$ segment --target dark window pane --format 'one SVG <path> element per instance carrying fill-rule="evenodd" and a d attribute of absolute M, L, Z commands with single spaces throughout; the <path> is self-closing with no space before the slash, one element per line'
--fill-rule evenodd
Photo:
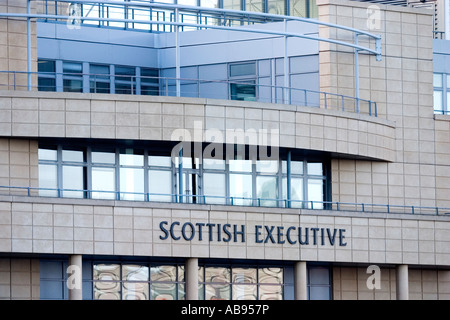
<path fill-rule="evenodd" d="M 252 62 L 253 63 L 248 63 L 236 64 L 230 65 L 230 76 L 233 77 L 241 76 L 256 75 L 256 63 Z"/>
<path fill-rule="evenodd" d="M 231 100 L 236 100 L 255 101 L 256 99 L 256 86 L 251 84 L 246 84 L 232 83 L 231 86 Z"/>
<path fill-rule="evenodd" d="M 63 62 L 63 71 L 64 73 L 77 74 L 81 74 L 82 72 L 82 65 L 81 63 L 73 62 Z"/>
<path fill-rule="evenodd" d="M 63 84 L 64 92 L 82 92 L 83 87 L 82 82 L 82 80 L 75 80 L 65 79 L 64 81 L 63 79 Z"/>
<path fill-rule="evenodd" d="M 55 61 L 45 60 L 39 60 L 38 63 L 38 72 L 55 72 Z"/>
<path fill-rule="evenodd" d="M 56 91 L 56 83 L 55 79 L 49 78 L 45 78 L 39 77 L 38 80 L 38 91 Z"/>

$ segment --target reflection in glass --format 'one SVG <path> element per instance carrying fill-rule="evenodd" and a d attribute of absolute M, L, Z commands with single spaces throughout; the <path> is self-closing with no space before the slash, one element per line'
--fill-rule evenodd
<path fill-rule="evenodd" d="M 283 287 L 280 285 L 260 285 L 259 288 L 259 300 L 282 300 L 283 298 Z"/>
<path fill-rule="evenodd" d="M 226 204 L 225 181 L 225 173 L 204 173 L 203 177 L 203 181 L 205 200 L 206 203 L 221 204 Z"/>
<path fill-rule="evenodd" d="M 91 155 L 93 164 L 94 163 L 114 164 L 115 164 L 115 152 L 111 150 L 112 151 L 92 151 Z"/>
<path fill-rule="evenodd" d="M 308 182 L 308 206 L 311 208 L 312 205 L 314 209 L 323 209 L 323 203 L 324 199 L 323 194 L 323 180 L 321 179 L 309 179 Z M 310 202 L 312 201 L 313 203 Z"/>
<path fill-rule="evenodd" d="M 259 268 L 258 271 L 259 283 L 274 284 L 282 284 L 283 282 L 283 269 L 281 268 Z"/>
<path fill-rule="evenodd" d="M 172 163 L 172 161 L 171 157 L 165 156 L 149 156 L 148 159 L 149 166 L 167 167 L 171 167 Z"/>
<path fill-rule="evenodd" d="M 120 195 L 120 199 L 125 200 L 129 200 L 140 201 L 144 200 L 144 170 L 135 168 L 120 168 L 120 189 L 121 193 Z"/>
<path fill-rule="evenodd" d="M 230 195 L 232 198 L 232 204 L 239 205 L 252 205 L 252 175 L 234 174 L 230 174 Z"/>
<path fill-rule="evenodd" d="M 58 196 L 57 187 L 57 166 L 53 165 L 39 164 L 39 189 L 40 187 L 39 194 L 41 196 L 54 197 Z M 54 189 L 52 190 L 42 190 L 44 189 Z"/>
<path fill-rule="evenodd" d="M 99 167 L 92 167 L 92 199 L 115 199 L 115 168 Z"/>
<path fill-rule="evenodd" d="M 144 159 L 143 152 L 139 150 L 127 149 L 120 151 L 119 159 L 120 165 L 129 166 L 143 166 L 144 162 Z"/>
<path fill-rule="evenodd" d="M 233 286 L 232 295 L 232 299 L 235 300 L 257 300 L 257 285 L 243 284 L 234 284 Z"/>
<path fill-rule="evenodd" d="M 232 273 L 232 282 L 235 283 L 257 283 L 257 269 L 253 268 L 233 268 Z"/>
<path fill-rule="evenodd" d="M 84 160 L 85 153 L 83 151 L 75 150 L 62 150 L 62 161 L 71 162 L 84 162 L 85 158 Z"/>
<path fill-rule="evenodd" d="M 262 206 L 277 206 L 277 202 L 276 199 L 278 199 L 277 188 L 277 178 L 274 176 L 256 176 L 256 185 L 257 197 L 259 202 L 258 204 Z"/>
<path fill-rule="evenodd" d="M 152 266 L 150 270 L 150 277 L 151 281 L 166 281 L 173 282 L 177 281 L 177 267 L 175 266 L 168 266 L 162 265 L 160 266 Z"/>
<path fill-rule="evenodd" d="M 442 111 L 443 109 L 443 92 L 441 91 L 436 91 L 435 89 L 434 94 L 434 110 L 437 111 Z"/>
<path fill-rule="evenodd" d="M 80 198 L 84 198 L 85 180 L 85 176 L 84 172 L 85 168 L 80 166 L 63 166 L 63 196 L 65 197 Z M 75 190 L 81 190 L 79 191 L 73 191 Z"/>
<path fill-rule="evenodd" d="M 323 172 L 322 163 L 318 162 L 314 163 L 315 162 L 308 162 L 307 165 L 308 175 L 323 175 Z"/>
<path fill-rule="evenodd" d="M 149 284 L 147 283 L 133 282 L 123 282 L 122 289 L 122 300 L 149 300 L 148 291 L 149 293 Z"/>
<path fill-rule="evenodd" d="M 123 265 L 122 268 L 122 279 L 125 281 L 148 281 L 149 277 L 149 269 L 147 266 L 135 265 Z"/>
<path fill-rule="evenodd" d="M 55 149 L 47 149 L 39 148 L 38 152 L 38 156 L 39 160 L 57 161 L 57 150 Z"/>
<path fill-rule="evenodd" d="M 172 201 L 172 171 L 154 170 L 149 170 L 149 201 L 155 201 L 168 202 Z"/>

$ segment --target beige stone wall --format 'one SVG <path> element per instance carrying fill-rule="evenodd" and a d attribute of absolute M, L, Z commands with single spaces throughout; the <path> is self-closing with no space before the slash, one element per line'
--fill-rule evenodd
<path fill-rule="evenodd" d="M 40 284 L 39 263 L 39 259 L 11 258 L 0 258 L 0 300 L 38 300 L 40 296 Z"/>
<path fill-rule="evenodd" d="M 450 262 L 450 222 L 446 217 L 428 216 L 369 214 L 340 211 L 337 217 L 334 211 L 319 211 L 299 209 L 281 209 L 250 207 L 207 205 L 191 205 L 170 203 L 140 202 L 7 196 L 0 196 L 0 252 L 29 253 L 146 256 L 282 260 L 293 261 L 311 261 L 374 264 L 398 264 L 448 266 Z M 182 238 L 182 224 L 187 223 L 208 223 L 237 225 L 239 231 L 241 224 L 245 226 L 245 242 L 239 236 L 236 241 L 218 241 L 218 231 L 213 229 L 213 240 L 209 242 L 209 228 L 203 226 L 203 239 L 199 239 L 198 234 L 190 241 Z M 312 231 L 308 232 L 309 244 L 289 243 L 286 236 L 287 229 L 291 227 L 318 228 L 316 244 Z M 174 226 L 174 232 L 180 239 L 164 238 L 164 233 L 160 226 L 161 221 L 167 221 L 166 230 L 174 220 L 181 224 Z M 328 241 L 326 228 L 333 230 L 345 229 L 343 242 L 345 246 L 340 245 L 338 230 L 333 245 Z M 267 232 L 264 226 L 273 227 L 273 241 L 257 243 L 256 238 L 256 225 L 261 225 L 259 239 L 266 240 Z M 279 226 L 284 228 L 281 242 L 278 241 L 277 231 Z M 290 239 L 298 240 L 298 232 L 294 230 Z M 324 228 L 324 242 L 320 238 L 321 228 Z M 190 235 L 192 230 L 188 226 L 186 233 Z"/>
<path fill-rule="evenodd" d="M 19 72 L 27 72 L 27 23 L 25 18 L 0 18 L 0 71 L 9 71 L 9 73 L 0 73 L 0 83 L 5 85 L 0 88 L 3 90 L 10 89 L 23 90 L 27 90 L 28 79 L 26 74 Z M 0 11 L 11 13 L 27 13 L 27 1 L 21 0 L 5 0 L 0 2 Z M 31 25 L 31 72 L 37 72 L 37 46 L 36 25 L 33 19 Z M 37 91 L 37 76 L 32 76 L 31 78 L 33 89 Z M 31 12 L 34 13 L 34 0 L 31 3 Z M 17 73 L 13 73 L 15 70 Z"/>
<path fill-rule="evenodd" d="M 360 96 L 377 102 L 379 117 L 395 122 L 395 153 L 394 161 L 385 163 L 335 159 L 332 163 L 333 179 L 333 201 L 371 202 L 378 204 L 449 207 L 450 202 L 442 195 L 450 193 L 448 178 L 450 167 L 448 159 L 450 157 L 448 115 L 436 121 L 433 113 L 433 97 L 432 76 L 433 72 L 432 49 L 432 17 L 429 11 L 385 5 L 376 5 L 380 9 L 377 29 L 369 30 L 371 16 L 367 9 L 370 4 L 340 0 L 319 0 L 319 15 L 322 20 L 371 32 L 382 36 L 382 61 L 376 61 L 376 56 L 359 53 L 360 83 Z M 320 64 L 320 80 L 321 90 L 343 94 L 355 95 L 354 66 L 354 54 L 345 47 L 321 43 L 319 56 Z M 351 40 L 348 32 L 331 30 L 325 27 L 320 27 L 320 35 L 329 35 L 333 38 Z M 361 35 L 360 44 L 370 45 Z M 371 47 L 375 48 L 372 40 Z"/>
<path fill-rule="evenodd" d="M 396 269 L 380 266 L 381 273 L 380 276 L 380 289 L 369 289 L 367 285 L 367 280 L 372 273 L 367 273 L 367 267 L 338 267 L 334 266 L 332 275 L 333 293 L 333 300 L 396 300 Z M 446 270 L 426 269 L 417 269 L 409 268 L 408 274 L 409 276 L 409 298 L 412 300 L 450 300 L 450 271 Z"/>
<path fill-rule="evenodd" d="M 28 194 L 28 189 L 22 189 L 4 188 L 8 186 L 23 187 L 38 187 L 38 144 L 36 140 L 0 138 L 0 187 L 0 194 Z M 34 191 L 30 190 L 30 194 L 34 194 Z"/>

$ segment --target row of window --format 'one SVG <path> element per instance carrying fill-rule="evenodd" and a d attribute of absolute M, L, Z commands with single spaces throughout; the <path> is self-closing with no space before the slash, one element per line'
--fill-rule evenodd
<path fill-rule="evenodd" d="M 309 18 L 318 18 L 318 8 L 316 4 L 316 0 L 158 0 L 154 2 L 195 6 L 199 6 L 205 8 L 220 8 L 232 10 L 256 12 L 285 15 Z M 129 19 L 147 21 L 173 21 L 174 18 L 172 12 L 157 8 L 146 8 L 135 6 L 127 6 L 104 4 L 97 4 L 93 2 L 90 4 L 72 5 L 69 11 L 69 15 L 82 17 L 99 18 Z M 140 23 L 131 22 L 127 23 L 118 21 L 106 21 L 82 20 L 82 23 L 97 26 L 104 26 L 118 28 L 134 29 L 161 32 L 173 31 L 173 27 L 169 25 Z M 226 21 L 218 16 L 211 14 L 199 14 L 194 13 L 182 13 L 180 16 L 180 21 L 213 25 L 224 24 L 229 24 L 252 23 L 252 21 L 244 21 L 239 17 L 227 17 Z M 53 7 L 48 7 L 43 9 L 51 14 L 54 9 Z"/>
<path fill-rule="evenodd" d="M 450 74 L 436 73 L 433 76 L 434 98 L 434 110 L 436 114 L 450 114 Z"/>
<path fill-rule="evenodd" d="M 159 95 L 158 69 L 140 67 L 108 65 L 67 61 L 41 60 L 38 61 L 38 91 L 45 91 L 81 92 L 100 93 L 132 94 L 149 95 Z M 86 74 L 87 79 L 84 79 Z"/>
<path fill-rule="evenodd" d="M 83 284 L 84 299 L 107 300 L 185 300 L 185 277 L 183 264 L 169 263 L 141 263 L 137 262 L 125 263 L 83 262 Z M 280 300 L 293 298 L 293 268 L 284 266 L 245 265 L 218 265 L 200 264 L 198 273 L 199 279 L 199 299 L 204 300 Z M 67 277 L 66 268 L 66 262 L 42 260 L 40 266 L 41 299 L 64 299 L 67 295 L 67 289 L 65 285 Z M 308 266 L 308 291 L 309 299 L 314 300 L 319 299 L 326 300 L 331 298 L 331 278 L 329 268 L 321 266 Z"/>
<path fill-rule="evenodd" d="M 191 155 L 171 156 L 170 150 L 105 147 L 90 146 L 77 148 L 72 146 L 42 144 L 39 149 L 39 192 L 40 196 L 126 200 L 218 204 L 277 207 L 311 207 L 321 210 L 327 198 L 327 165 L 321 161 L 314 161 L 289 153 L 278 159 L 259 159 L 255 161 L 240 157 L 244 154 L 241 150 L 235 149 L 234 158 L 220 159 L 212 159 Z"/>

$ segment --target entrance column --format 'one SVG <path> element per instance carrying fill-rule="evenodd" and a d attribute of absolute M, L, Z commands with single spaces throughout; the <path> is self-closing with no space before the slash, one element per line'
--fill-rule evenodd
<path fill-rule="evenodd" d="M 297 300 L 307 300 L 307 265 L 306 261 L 300 261 L 295 263 L 294 270 L 294 299 Z"/>
<path fill-rule="evenodd" d="M 186 296 L 186 300 L 198 300 L 198 260 L 197 258 L 189 258 L 186 260 L 185 269 L 185 280 Z"/>
<path fill-rule="evenodd" d="M 408 265 L 398 265 L 396 271 L 396 296 L 397 300 L 409 300 L 409 294 L 408 273 Z"/>
<path fill-rule="evenodd" d="M 67 284 L 69 297 L 69 300 L 82 300 L 83 297 L 82 292 L 82 255 L 71 255 L 69 258 L 69 266 L 67 270 L 68 276 Z"/>

